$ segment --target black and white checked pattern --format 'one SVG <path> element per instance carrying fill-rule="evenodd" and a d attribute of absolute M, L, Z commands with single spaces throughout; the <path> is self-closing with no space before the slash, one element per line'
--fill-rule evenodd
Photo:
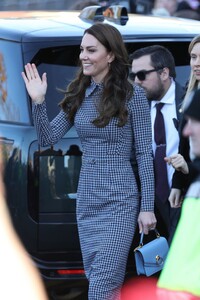
<path fill-rule="evenodd" d="M 154 211 L 154 177 L 152 151 L 152 144 L 151 123 L 148 102 L 142 89 L 136 86 L 134 91 L 134 95 L 127 105 L 129 114 L 127 125 L 120 127 L 116 126 L 117 121 L 114 117 L 105 128 L 97 128 L 90 122 L 97 116 L 96 107 L 101 95 L 103 87 L 92 82 L 86 92 L 84 100 L 76 115 L 74 124 L 81 141 L 83 149 L 82 165 L 77 195 L 77 218 L 81 247 L 86 275 L 89 281 L 89 300 L 120 300 L 120 288 L 123 283 L 128 255 L 135 230 L 140 206 L 142 211 Z M 45 103 L 34 106 L 33 112 L 34 122 L 37 129 L 39 142 L 43 145 L 56 143 L 72 125 L 67 120 L 65 113 L 61 111 L 50 124 L 47 119 Z M 136 182 L 130 162 L 131 150 L 134 142 L 141 183 L 141 204 L 139 198 Z"/>

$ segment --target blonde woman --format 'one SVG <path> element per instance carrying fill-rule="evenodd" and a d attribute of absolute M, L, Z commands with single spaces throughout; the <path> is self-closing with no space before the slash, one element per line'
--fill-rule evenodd
<path fill-rule="evenodd" d="M 167 163 L 172 165 L 176 170 L 173 176 L 172 187 L 170 195 L 169 200 L 171 207 L 177 207 L 181 206 L 183 197 L 186 191 L 191 180 L 195 174 L 195 171 L 190 163 L 194 157 L 193 153 L 188 137 L 183 137 L 181 133 L 181 135 L 179 150 L 179 153 L 169 157 L 165 159 Z M 188 50 L 190 57 L 190 65 L 191 69 L 190 76 L 188 82 L 187 89 L 181 109 L 183 113 L 190 103 L 192 98 L 195 91 L 200 88 L 200 35 L 193 38 L 189 45 Z M 187 120 L 183 119 L 180 128 L 181 132 Z"/>

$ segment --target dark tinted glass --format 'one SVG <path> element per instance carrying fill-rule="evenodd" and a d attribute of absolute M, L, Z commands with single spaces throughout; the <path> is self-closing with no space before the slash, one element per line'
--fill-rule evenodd
<path fill-rule="evenodd" d="M 75 203 L 78 184 L 79 176 L 81 165 L 81 155 L 82 153 L 77 145 L 71 145 L 69 150 L 67 151 L 66 155 L 45 155 L 39 157 L 39 209 L 40 213 L 45 212 L 59 212 L 74 211 L 75 207 Z"/>
<path fill-rule="evenodd" d="M 44 49 L 39 51 L 36 56 L 32 59 L 38 66 L 39 73 L 41 74 L 45 72 L 47 73 L 48 84 L 48 88 L 46 96 L 47 105 L 47 109 L 50 120 L 58 113 L 59 109 L 58 104 L 62 99 L 65 95 L 59 90 L 65 90 L 67 86 L 74 77 L 78 69 L 77 65 L 78 65 L 79 54 L 80 50 L 80 46 L 73 45 L 75 46 L 57 47 Z"/>

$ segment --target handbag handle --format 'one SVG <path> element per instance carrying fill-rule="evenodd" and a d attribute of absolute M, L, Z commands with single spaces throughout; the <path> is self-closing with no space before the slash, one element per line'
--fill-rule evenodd
<path fill-rule="evenodd" d="M 144 234 L 142 231 L 140 238 L 139 247 L 142 247 L 143 246 L 143 242 Z M 156 235 L 157 239 L 158 237 L 159 239 L 160 235 L 157 229 L 155 227 L 154 231 Z"/>

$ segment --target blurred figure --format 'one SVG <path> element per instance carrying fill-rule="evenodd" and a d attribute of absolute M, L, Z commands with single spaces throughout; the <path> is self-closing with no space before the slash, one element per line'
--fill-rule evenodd
<path fill-rule="evenodd" d="M 195 0 L 196 1 L 191 1 L 187 0 L 189 1 L 179 1 L 177 8 L 178 9 L 174 12 L 173 16 L 181 18 L 185 18 L 197 20 L 200 20 L 200 5 L 199 1 Z"/>
<path fill-rule="evenodd" d="M 2 177 L 3 170 L 2 161 L 2 154 L 0 149 L 0 246 L 0 252 L 1 280 L 1 299 L 40 300 L 47 300 L 46 293 L 39 274 L 37 270 L 34 266 L 18 237 L 12 225 L 9 214 L 6 204 L 5 198 L 5 194 Z M 13 272 L 15 276 L 11 275 Z"/>
<path fill-rule="evenodd" d="M 95 1 L 91 0 L 81 0 L 73 4 L 70 8 L 72 10 L 81 10 L 86 7 L 89 6 L 99 6 L 99 2 L 94 0 Z"/>
<path fill-rule="evenodd" d="M 132 13 L 143 14 L 147 14 L 145 15 L 151 14 L 151 10 L 152 10 L 154 4 L 154 0 L 129 0 L 130 6 L 130 10 Z"/>
<path fill-rule="evenodd" d="M 183 130 L 183 136 L 190 138 L 193 153 L 196 157 L 193 162 L 194 167 L 197 171 L 197 175 L 194 179 L 188 190 L 183 203 L 181 217 L 172 242 L 164 268 L 161 273 L 158 283 L 158 287 L 164 289 L 159 291 L 162 295 L 162 299 L 183 299 L 187 300 L 194 299 L 200 299 L 200 251 L 199 253 L 200 245 L 200 232 L 198 223 L 200 214 L 200 90 L 197 90 L 194 95 L 191 102 L 185 111 L 185 117 L 187 122 Z M 181 294 L 182 298 L 178 297 L 177 294 Z"/>
<path fill-rule="evenodd" d="M 176 17 L 181 18 L 185 18 L 189 19 L 198 20 L 199 22 L 200 18 L 200 13 L 198 11 L 191 9 L 185 9 L 183 10 L 179 10 L 176 12 L 175 12 L 173 16 Z"/>
<path fill-rule="evenodd" d="M 161 15 L 172 16 L 175 12 L 177 8 L 178 2 L 177 4 L 177 0 L 155 0 L 154 2 L 154 6 L 152 10 L 152 14 L 155 15 Z"/>
<path fill-rule="evenodd" d="M 199 0 L 178 0 L 178 2 L 177 11 L 185 9 L 189 9 L 198 10 L 200 5 L 200 4 Z"/>
<path fill-rule="evenodd" d="M 157 287 L 157 279 L 154 277 L 146 277 L 140 276 L 127 281 L 124 286 L 122 290 L 122 293 L 121 300 L 199 300 L 200 298 L 191 294 L 179 291 L 173 291 L 162 289 Z"/>
<path fill-rule="evenodd" d="M 137 277 L 127 281 L 124 286 L 122 290 L 121 300 L 157 300 L 156 287 L 157 282 L 157 278 L 153 277 L 154 276 L 150 277 L 138 276 L 140 277 Z M 160 300 L 162 300 L 161 297 Z"/>

